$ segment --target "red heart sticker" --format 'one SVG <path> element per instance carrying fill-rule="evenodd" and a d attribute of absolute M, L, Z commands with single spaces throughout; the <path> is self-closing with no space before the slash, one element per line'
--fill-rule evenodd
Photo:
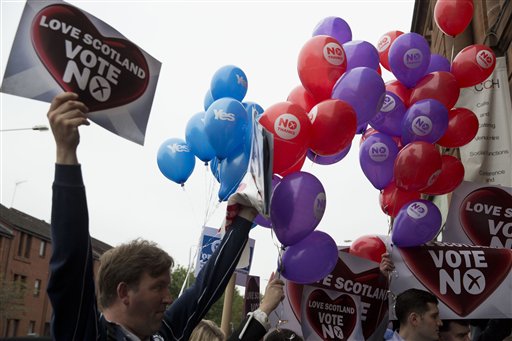
<path fill-rule="evenodd" d="M 484 187 L 471 192 L 463 200 L 459 208 L 459 217 L 461 225 L 469 239 L 476 245 L 488 246 L 502 248 L 512 248 L 512 195 L 500 188 L 494 187 Z"/>
<path fill-rule="evenodd" d="M 307 306 L 306 312 L 307 320 L 321 340 L 347 340 L 353 331 L 357 321 L 357 308 L 353 298 L 346 294 L 342 294 L 333 300 L 322 289 L 318 289 L 311 292 L 306 302 Z"/>
<path fill-rule="evenodd" d="M 462 317 L 467 316 L 491 295 L 507 276 L 512 266 L 512 250 L 469 246 L 458 244 L 434 243 L 426 246 L 399 249 L 406 265 L 420 282 L 446 305 L 457 314 Z"/>
<path fill-rule="evenodd" d="M 361 297 L 361 302 L 366 308 L 366 314 L 362 320 L 362 324 L 363 334 L 365 338 L 370 337 L 377 329 L 386 315 L 388 310 L 387 297 L 388 286 L 387 281 L 380 273 L 379 268 L 374 268 L 370 270 L 361 272 L 356 274 L 348 267 L 342 259 L 342 257 L 350 257 L 359 258 L 345 253 L 341 253 L 341 255 L 333 271 L 322 281 L 309 285 L 315 287 L 353 294 Z M 286 287 L 288 300 L 295 316 L 300 323 L 301 320 L 301 303 L 304 286 L 287 280 Z"/>
<path fill-rule="evenodd" d="M 64 90 L 77 93 L 82 101 L 89 107 L 90 111 L 96 111 L 120 106 L 134 101 L 144 93 L 148 85 L 150 76 L 147 61 L 139 48 L 128 40 L 102 36 L 92 22 L 77 8 L 63 4 L 57 4 L 48 6 L 39 11 L 33 19 L 31 31 L 32 43 L 38 56 L 51 75 Z"/>

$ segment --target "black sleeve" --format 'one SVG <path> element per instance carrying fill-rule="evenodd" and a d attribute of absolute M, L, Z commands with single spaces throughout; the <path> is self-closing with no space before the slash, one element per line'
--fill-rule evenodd
<path fill-rule="evenodd" d="M 511 334 L 512 330 L 512 319 L 490 319 L 487 324 L 483 329 L 478 337 L 475 341 L 495 341 L 499 340 L 500 341 Z"/>
<path fill-rule="evenodd" d="M 267 331 L 263 325 L 257 320 L 253 318 L 249 315 L 243 320 L 237 329 L 231 335 L 228 339 L 228 341 L 240 341 L 238 340 L 247 341 L 259 340 L 264 337 Z"/>
<path fill-rule="evenodd" d="M 210 308 L 222 295 L 234 271 L 244 249 L 252 223 L 249 221 L 240 217 L 236 217 L 232 223 L 232 227 L 222 240 L 219 246 L 199 273 L 193 285 L 184 292 L 166 311 L 160 333 L 167 340 L 188 340 L 193 329 L 206 314 Z"/>

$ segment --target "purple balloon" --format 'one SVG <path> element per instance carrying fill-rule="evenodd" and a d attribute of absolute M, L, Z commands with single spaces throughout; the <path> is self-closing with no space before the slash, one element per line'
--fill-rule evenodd
<path fill-rule="evenodd" d="M 398 153 L 398 147 L 391 137 L 383 133 L 376 133 L 367 137 L 361 145 L 359 155 L 360 164 L 364 174 L 376 189 L 383 189 L 390 183 L 393 178 L 394 162 Z"/>
<path fill-rule="evenodd" d="M 254 220 L 254 223 L 263 227 L 271 228 L 272 224 L 271 225 L 271 220 L 266 218 L 260 214 L 258 214 Z M 272 189 L 273 191 L 280 182 L 282 178 L 275 174 L 272 177 Z"/>
<path fill-rule="evenodd" d="M 314 29 L 312 36 L 325 35 L 330 36 L 337 40 L 341 44 L 346 42 L 352 40 L 352 33 L 348 23 L 344 20 L 338 17 L 327 17 L 321 20 Z"/>
<path fill-rule="evenodd" d="M 398 36 L 390 47 L 388 56 L 390 68 L 395 77 L 404 85 L 409 88 L 414 87 L 426 74 L 427 69 L 429 65 L 431 56 L 430 47 L 428 43 L 424 37 L 416 33 L 411 32 Z"/>
<path fill-rule="evenodd" d="M 384 102 L 380 110 L 369 123 L 372 127 L 381 132 L 391 136 L 401 136 L 402 132 L 402 121 L 406 111 L 406 107 L 400 98 L 395 94 L 389 91 L 386 91 Z"/>
<path fill-rule="evenodd" d="M 407 144 L 414 141 L 425 141 L 431 143 L 437 142 L 444 134 L 448 125 L 448 111 L 442 103 L 434 99 L 426 99 L 417 102 L 410 106 L 406 113 L 402 122 L 402 134 L 401 138 L 403 145 Z"/>
<path fill-rule="evenodd" d="M 274 191 L 270 203 L 270 215 L 274 231 L 278 239 L 283 245 L 287 246 L 295 244 L 314 230 L 322 218 L 325 210 L 326 200 L 325 191 L 323 186 L 319 180 L 313 175 L 306 172 L 299 171 L 290 174 L 284 177 Z"/>
<path fill-rule="evenodd" d="M 367 122 L 375 116 L 382 106 L 385 95 L 385 87 L 384 82 L 379 74 L 373 69 L 366 67 L 357 67 L 344 73 L 334 85 L 331 98 L 346 101 L 353 107 L 356 113 L 357 117 L 358 130 L 366 126 Z"/>
<path fill-rule="evenodd" d="M 347 70 L 353 69 L 357 67 L 368 67 L 372 69 L 377 70 L 380 62 L 379 58 L 379 54 L 377 50 L 370 42 L 364 41 L 358 40 L 360 41 L 350 41 L 343 44 L 342 46 L 345 52 L 347 60 Z"/>
<path fill-rule="evenodd" d="M 296 244 L 289 246 L 284 251 L 280 266 L 282 269 L 282 275 L 288 280 L 301 284 L 307 284 L 315 282 L 324 278 L 334 269 L 338 260 L 338 250 L 335 241 L 326 233 L 319 231 L 313 231 Z"/>
<path fill-rule="evenodd" d="M 441 227 L 442 219 L 440 211 L 435 204 L 427 200 L 418 199 L 405 204 L 400 210 L 393 223 L 392 238 L 392 243 L 399 247 L 414 247 L 431 241 L 438 233 Z"/>
<path fill-rule="evenodd" d="M 437 54 L 431 54 L 431 57 L 429 65 L 427 69 L 426 74 L 428 74 L 434 72 L 441 71 L 450 72 L 451 68 L 450 62 L 448 59 L 441 55 Z"/>
<path fill-rule="evenodd" d="M 348 146 L 339 152 L 335 154 L 326 156 L 322 156 L 315 153 L 311 150 L 309 149 L 307 153 L 307 157 L 312 161 L 317 164 L 324 165 L 330 165 L 338 162 L 344 158 L 348 153 L 350 151 L 351 145 L 350 143 Z"/>

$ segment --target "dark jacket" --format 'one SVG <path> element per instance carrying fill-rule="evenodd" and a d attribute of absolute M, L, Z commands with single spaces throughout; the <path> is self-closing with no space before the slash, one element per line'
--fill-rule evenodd
<path fill-rule="evenodd" d="M 47 291 L 53 308 L 52 333 L 54 340 L 125 340 L 122 330 L 115 325 L 109 324 L 101 317 L 97 309 L 93 276 L 93 263 L 88 223 L 88 212 L 85 192 L 80 165 L 56 165 L 55 178 L 53 186 L 53 195 L 51 224 L 52 230 L 52 254 L 50 262 L 50 278 Z M 151 340 L 188 340 L 192 331 L 216 300 L 220 298 L 236 266 L 248 238 L 251 222 L 237 216 L 233 223 L 233 227 L 223 238 L 220 245 L 199 274 L 194 284 L 181 295 L 166 311 L 159 332 L 153 336 Z"/>

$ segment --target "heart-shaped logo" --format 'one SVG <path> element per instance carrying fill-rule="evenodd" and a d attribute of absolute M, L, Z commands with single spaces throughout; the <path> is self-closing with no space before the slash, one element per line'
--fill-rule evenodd
<path fill-rule="evenodd" d="M 463 200 L 459 208 L 459 215 L 460 223 L 469 239 L 476 245 L 488 246 L 502 248 L 512 248 L 512 195 L 501 188 L 493 187 L 484 187 L 475 190 L 468 194 Z"/>
<path fill-rule="evenodd" d="M 366 339 L 373 335 L 382 322 L 388 311 L 387 296 L 388 287 L 386 279 L 381 275 L 378 267 L 356 273 L 351 270 L 344 260 L 349 261 L 355 259 L 359 262 L 368 263 L 374 263 L 367 260 L 348 254 L 348 252 L 340 252 L 340 256 L 334 270 L 323 280 L 309 286 L 328 289 L 333 291 L 344 292 L 351 294 L 360 296 L 362 304 L 367 307 L 365 316 L 362 319 L 362 324 L 363 334 Z M 305 286 L 287 280 L 286 284 L 287 298 L 294 314 L 298 321 L 301 322 L 301 305 L 302 297 Z"/>
<path fill-rule="evenodd" d="M 346 294 L 342 294 L 333 300 L 321 289 L 316 289 L 309 294 L 305 303 L 307 304 L 306 315 L 309 324 L 322 340 L 347 340 L 352 333 L 357 322 L 357 308 L 353 298 Z"/>
<path fill-rule="evenodd" d="M 512 266 L 512 250 L 470 246 L 458 244 L 445 244 L 436 242 L 425 246 L 399 249 L 405 263 L 416 278 L 448 307 L 461 317 L 467 316 L 491 295 L 507 276 Z"/>
<path fill-rule="evenodd" d="M 51 75 L 64 90 L 76 92 L 84 103 L 89 107 L 90 111 L 96 111 L 120 106 L 134 101 L 144 93 L 148 85 L 150 76 L 147 61 L 140 49 L 128 40 L 103 36 L 85 14 L 75 7 L 63 4 L 54 4 L 46 7 L 37 13 L 33 20 L 31 30 L 32 44 L 38 56 Z"/>

